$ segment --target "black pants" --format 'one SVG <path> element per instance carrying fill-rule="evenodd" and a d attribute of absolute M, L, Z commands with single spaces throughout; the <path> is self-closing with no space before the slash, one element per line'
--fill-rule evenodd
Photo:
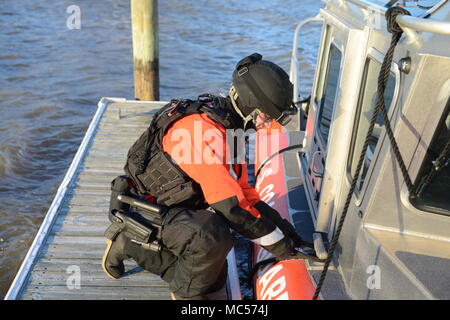
<path fill-rule="evenodd" d="M 217 214 L 206 210 L 193 210 L 174 208 L 168 212 L 162 232 L 162 240 L 163 248 L 159 253 L 144 249 L 138 245 L 130 242 L 127 244 L 125 253 L 132 257 L 141 267 L 159 276 L 169 283 L 169 289 L 178 296 L 182 298 L 190 298 L 219 290 L 226 283 L 227 269 L 226 256 L 233 246 L 234 241 L 224 218 Z"/>

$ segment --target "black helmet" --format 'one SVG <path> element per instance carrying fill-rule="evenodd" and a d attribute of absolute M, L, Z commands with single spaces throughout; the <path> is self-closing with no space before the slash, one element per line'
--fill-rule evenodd
<path fill-rule="evenodd" d="M 233 73 L 233 85 L 230 91 L 230 97 L 236 110 L 247 123 L 251 119 L 256 111 L 262 112 L 268 115 L 282 125 L 286 125 L 290 120 L 292 115 L 296 113 L 298 109 L 292 104 L 293 94 L 293 86 L 286 72 L 279 66 L 269 61 L 262 60 L 262 55 L 255 53 L 246 57 L 237 63 L 236 69 Z"/>

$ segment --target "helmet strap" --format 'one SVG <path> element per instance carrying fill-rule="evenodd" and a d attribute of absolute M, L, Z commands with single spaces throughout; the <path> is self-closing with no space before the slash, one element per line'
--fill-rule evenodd
<path fill-rule="evenodd" d="M 253 121 L 253 112 L 248 115 L 249 116 L 244 116 L 242 112 L 238 106 L 237 103 L 238 94 L 234 87 L 235 86 L 231 86 L 229 93 L 230 99 L 233 107 L 237 114 L 243 119 L 244 123 L 243 127 L 246 128 L 247 124 L 249 121 Z"/>

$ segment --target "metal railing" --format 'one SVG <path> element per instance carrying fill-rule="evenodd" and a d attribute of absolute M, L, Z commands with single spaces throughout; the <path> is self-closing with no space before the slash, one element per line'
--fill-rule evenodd
<path fill-rule="evenodd" d="M 407 16 L 398 16 L 396 20 L 398 24 L 399 24 L 408 36 L 408 29 L 418 31 L 428 32 L 440 34 L 450 34 L 450 23 L 445 21 L 441 21 L 428 19 L 419 17 Z M 352 3 L 361 7 L 364 7 L 374 9 L 384 14 L 388 8 L 366 0 L 346 0 L 346 2 Z M 441 7 L 448 1 L 443 1 L 437 6 Z M 330 0 L 325 1 L 330 3 Z"/>
<path fill-rule="evenodd" d="M 291 57 L 290 74 L 290 80 L 294 86 L 293 92 L 294 102 L 299 101 L 299 79 L 300 63 L 298 57 L 298 47 L 300 30 L 307 24 L 312 22 L 323 21 L 323 19 L 320 14 L 319 14 L 314 17 L 306 19 L 300 22 L 297 26 L 295 30 L 294 36 L 292 53 Z"/>
<path fill-rule="evenodd" d="M 444 34 L 450 35 L 450 22 L 439 21 L 437 20 L 419 18 L 411 16 L 403 15 L 402 16 L 398 16 L 396 20 L 399 25 L 403 28 L 408 28 L 413 29 L 417 31 L 429 32 L 433 33 Z"/>
<path fill-rule="evenodd" d="M 409 43 L 417 42 L 419 35 L 416 31 L 428 32 L 438 34 L 450 35 L 450 22 L 439 21 L 437 20 L 419 18 L 405 15 L 401 15 L 396 18 L 396 21 L 406 34 Z"/>

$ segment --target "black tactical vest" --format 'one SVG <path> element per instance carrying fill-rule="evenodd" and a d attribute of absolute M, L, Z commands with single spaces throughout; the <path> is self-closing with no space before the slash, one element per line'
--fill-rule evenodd
<path fill-rule="evenodd" d="M 138 193 L 142 195 L 150 194 L 157 199 L 157 203 L 169 206 L 177 205 L 195 208 L 206 207 L 204 198 L 200 186 L 182 171 L 180 167 L 174 163 L 170 155 L 163 151 L 162 143 L 163 137 L 170 125 L 181 118 L 192 114 L 205 113 L 213 120 L 220 123 L 227 129 L 234 129 L 240 126 L 230 111 L 230 102 L 225 98 L 208 95 L 201 95 L 197 101 L 189 100 L 173 100 L 158 111 L 154 116 L 150 125 L 129 150 L 127 157 L 127 162 L 124 168 L 125 172 L 136 184 Z"/>

